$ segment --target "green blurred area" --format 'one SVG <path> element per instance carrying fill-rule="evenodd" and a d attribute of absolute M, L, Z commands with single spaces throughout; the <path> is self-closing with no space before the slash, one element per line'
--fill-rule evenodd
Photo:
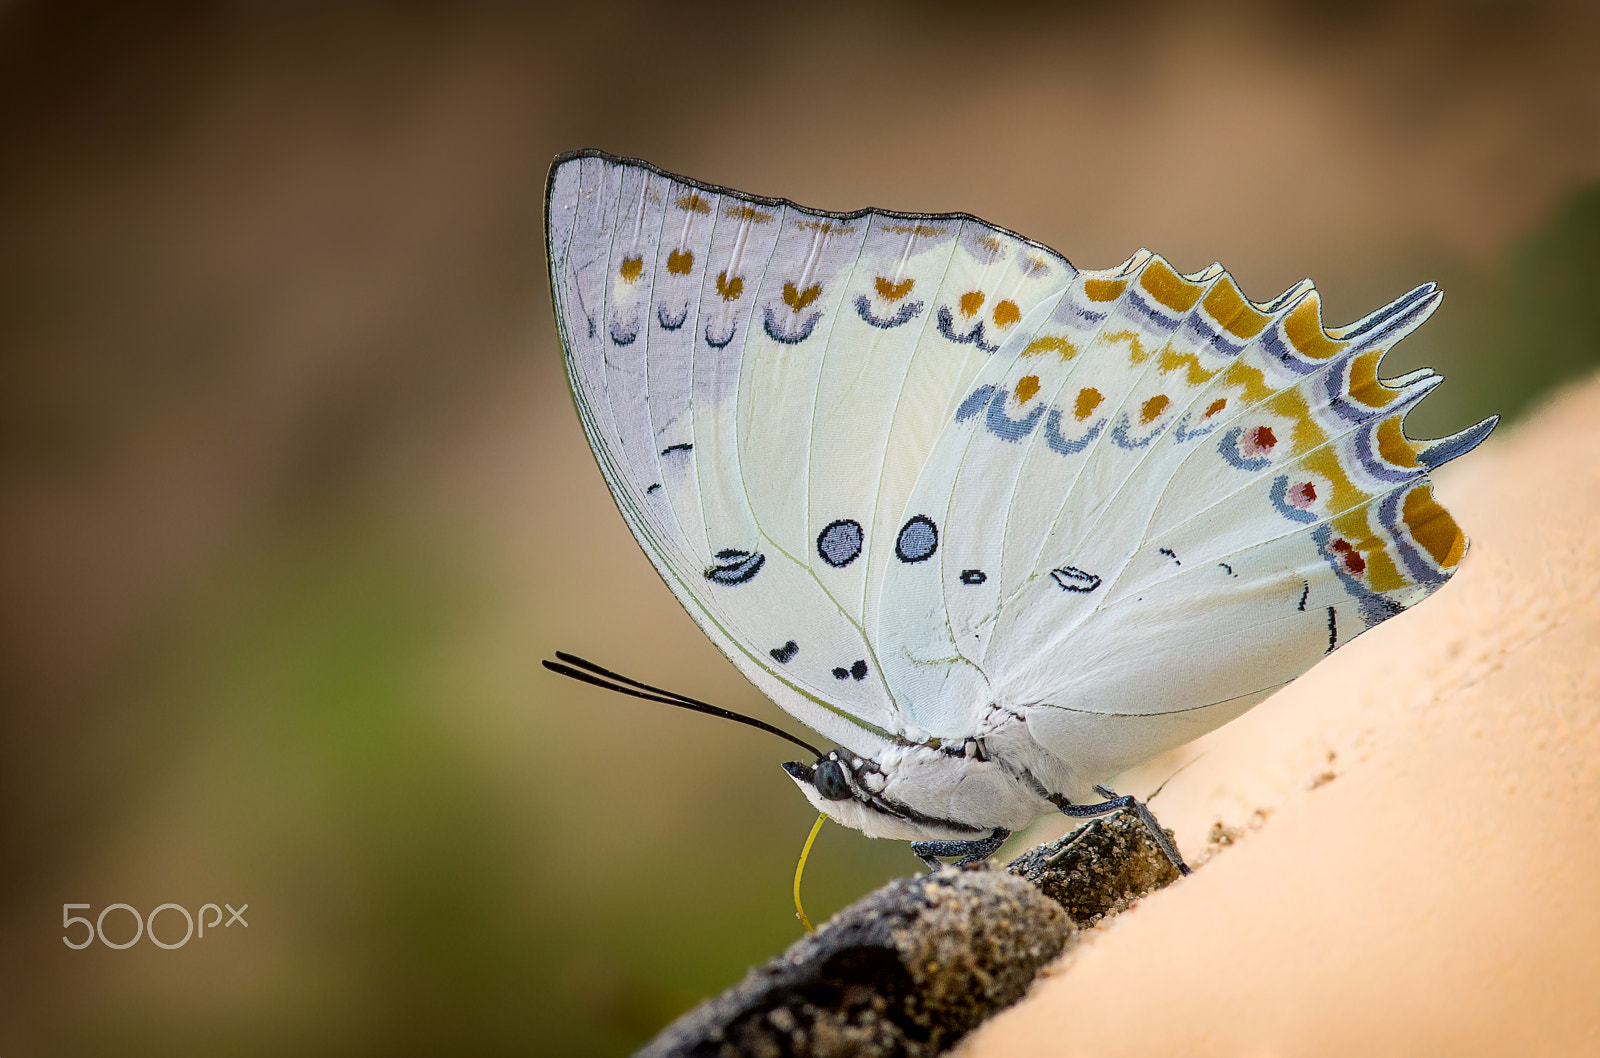
<path fill-rule="evenodd" d="M 1433 366 L 1448 379 L 1406 419 L 1407 434 L 1417 438 L 1440 436 L 1497 413 L 1508 426 L 1535 408 L 1553 389 L 1588 378 L 1600 363 L 1600 184 L 1574 188 L 1539 229 L 1520 236 L 1498 256 L 1492 267 L 1475 269 L 1459 261 L 1437 263 L 1433 274 L 1445 292 L 1445 300 L 1433 318 L 1384 360 L 1385 371 L 1392 375 L 1420 366 Z"/>
<path fill-rule="evenodd" d="M 1319 8 L 1047 5 L 994 12 L 979 45 L 959 5 L 814 8 L 799 35 L 791 12 L 613 7 L 189 5 L 155 12 L 73 4 L 0 8 L 0 124 L 14 148 L 0 162 L 0 347 L 7 353 L 0 402 L 0 662 L 0 1055 L 620 1054 L 799 935 L 788 887 L 812 813 L 777 766 L 788 750 L 758 733 L 570 684 L 539 668 L 557 648 L 796 729 L 715 653 L 656 578 L 612 508 L 566 395 L 545 291 L 539 218 L 543 171 L 556 151 L 590 145 L 641 155 L 692 175 L 833 208 L 967 209 L 1058 246 L 1083 267 L 1105 267 L 1145 243 L 1190 269 L 1220 258 L 1258 300 L 1310 272 L 1340 323 L 1427 279 L 1447 289 L 1440 313 L 1385 360 L 1389 375 L 1426 363 L 1449 379 L 1407 421 L 1413 437 L 1449 434 L 1491 413 L 1526 416 L 1545 394 L 1600 364 L 1600 194 L 1591 13 L 1568 5 L 1379 5 L 1336 16 Z M 63 947 L 60 905 L 249 903 L 248 920 L 173 951 Z M 804 891 L 814 921 L 916 863 L 906 848 L 827 826 L 812 853 Z M 1336 136 L 1337 159 L 1306 148 Z"/>
<path fill-rule="evenodd" d="M 628 736 L 618 718 L 635 704 L 581 703 L 552 677 L 512 691 L 513 702 L 485 702 L 493 692 L 460 670 L 461 635 L 490 591 L 422 542 L 399 540 L 390 518 L 337 510 L 250 547 L 176 626 L 142 678 L 124 692 L 172 731 L 144 734 L 143 748 L 176 747 L 151 774 L 132 776 L 146 791 L 168 856 L 209 880 L 178 879 L 196 905 L 232 893 L 251 902 L 250 935 L 214 934 L 203 954 L 217 973 L 181 972 L 182 992 L 151 1008 L 145 988 L 113 989 L 93 1011 L 78 1011 L 65 1038 L 72 1053 L 245 1054 L 624 1053 L 662 1024 L 798 935 L 786 883 L 810 814 L 769 761 L 753 759 L 742 739 L 700 731 L 701 761 L 669 760 L 667 770 L 704 765 L 739 798 L 706 806 L 665 777 L 611 769 L 607 743 Z M 855 848 L 837 832 L 820 840 L 806 887 L 813 909 L 827 912 L 906 868 L 904 847 Z M 463 719 L 498 707 L 530 714 L 511 768 L 488 759 Z M 140 950 L 51 954 L 54 960 L 121 976 L 160 971 L 178 953 Z M 162 898 L 186 902 L 124 865 L 125 900 L 146 911 Z M 698 815 L 629 811 L 660 800 Z M 249 995 L 228 981 L 247 962 Z"/>

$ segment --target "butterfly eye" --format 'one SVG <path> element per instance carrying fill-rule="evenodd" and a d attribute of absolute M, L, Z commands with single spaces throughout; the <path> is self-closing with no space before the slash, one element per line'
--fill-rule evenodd
<path fill-rule="evenodd" d="M 828 800 L 842 800 L 850 798 L 852 794 L 849 786 L 845 779 L 842 767 L 837 761 L 824 759 L 816 765 L 813 776 L 813 783 L 819 795 Z"/>

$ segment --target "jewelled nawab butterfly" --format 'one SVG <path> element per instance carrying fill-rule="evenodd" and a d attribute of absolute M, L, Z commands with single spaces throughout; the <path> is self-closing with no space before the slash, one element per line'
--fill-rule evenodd
<path fill-rule="evenodd" d="M 1186 276 L 1145 250 L 1109 271 L 1080 271 L 1050 248 L 964 214 L 829 213 L 675 177 L 643 162 L 585 150 L 558 157 L 549 175 L 546 210 L 550 277 L 559 331 L 580 420 L 622 514 L 655 567 L 700 627 L 766 695 L 841 748 L 824 753 L 781 731 L 815 758 L 784 767 L 819 811 L 870 836 L 909 839 L 922 859 L 982 857 L 1043 812 L 1090 816 L 1141 805 L 1102 786 L 1106 779 L 1232 720 L 1344 643 L 1432 593 L 1457 569 L 1468 541 L 1432 494 L 1427 473 L 1483 441 L 1495 418 L 1446 439 L 1417 444 L 1402 433 L 1404 414 L 1441 380 L 1429 370 L 1380 380 L 1382 355 L 1432 313 L 1442 296 L 1425 284 L 1348 328 L 1324 329 L 1315 290 L 1306 282 L 1261 305 L 1247 299 L 1220 265 Z M 557 670 L 639 695 L 750 721 L 563 655 Z"/>

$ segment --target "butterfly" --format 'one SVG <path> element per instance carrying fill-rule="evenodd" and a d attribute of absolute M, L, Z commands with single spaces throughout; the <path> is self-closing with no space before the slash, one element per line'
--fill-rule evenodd
<path fill-rule="evenodd" d="M 826 752 L 757 720 L 813 754 L 784 768 L 818 811 L 869 836 L 907 840 L 931 868 L 943 858 L 980 859 L 1044 812 L 1086 817 L 1131 806 L 1179 866 L 1183 861 L 1140 802 L 1106 788 L 1107 779 L 1233 720 L 1340 646 L 1426 597 L 1451 577 L 1467 550 L 1466 536 L 1433 496 L 1428 473 L 1485 440 L 1498 419 L 1422 444 L 1402 432 L 1404 415 L 1442 379 L 1426 368 L 1388 381 L 1378 374 L 1383 354 L 1435 311 L 1442 294 L 1425 284 L 1347 328 L 1324 328 L 1316 290 L 1306 281 L 1263 304 L 1250 301 L 1220 265 L 1187 276 L 1147 250 L 1106 271 L 1081 271 L 1049 247 L 963 213 L 826 212 L 677 177 L 644 162 L 585 149 L 557 157 L 547 181 L 546 220 L 552 298 L 575 403 L 596 459 L 626 522 L 670 589 L 711 640 L 779 707 L 838 746 Z M 558 671 L 673 704 L 719 711 L 565 655 Z"/>

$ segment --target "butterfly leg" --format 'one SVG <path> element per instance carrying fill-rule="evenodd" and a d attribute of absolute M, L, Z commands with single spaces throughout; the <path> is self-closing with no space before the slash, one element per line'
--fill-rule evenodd
<path fill-rule="evenodd" d="M 1122 809 L 1133 809 L 1137 814 L 1160 849 L 1183 876 L 1191 873 L 1180 852 L 1146 805 L 1130 795 L 1120 796 L 1106 786 L 1095 786 L 1096 791 L 1108 799 L 1100 803 L 1089 805 L 1074 805 L 1058 794 L 1051 798 L 1063 814 L 1073 818 L 1092 818 L 1111 814 Z"/>
<path fill-rule="evenodd" d="M 916 841 L 911 843 L 912 852 L 927 865 L 932 872 L 943 867 L 939 857 L 960 857 L 956 862 L 957 866 L 982 860 L 996 852 L 1012 832 L 997 827 L 989 837 L 972 841 L 952 841 L 944 840 Z"/>

